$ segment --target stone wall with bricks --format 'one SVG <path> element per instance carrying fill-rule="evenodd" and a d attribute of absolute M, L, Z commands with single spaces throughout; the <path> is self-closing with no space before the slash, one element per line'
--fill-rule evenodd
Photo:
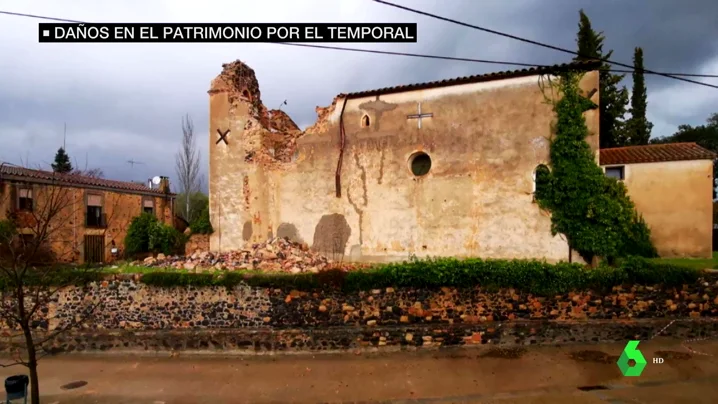
<path fill-rule="evenodd" d="M 718 275 L 709 274 L 694 284 L 676 288 L 641 286 L 618 288 L 603 294 L 585 292 L 545 297 L 537 297 L 510 289 L 487 291 L 480 288 L 427 290 L 414 288 L 388 288 L 352 293 L 324 290 L 306 292 L 294 290 L 251 287 L 243 283 L 231 289 L 223 287 L 156 287 L 143 284 L 139 275 L 115 275 L 102 282 L 62 290 L 49 308 L 43 309 L 34 325 L 39 334 L 71 325 L 87 307 L 95 308 L 88 320 L 76 325 L 62 337 L 51 342 L 46 348 L 63 351 L 82 350 L 132 349 L 147 350 L 218 349 L 263 351 L 293 349 L 325 350 L 385 346 L 434 346 L 503 343 L 547 343 L 597 340 L 643 334 L 654 325 L 678 321 L 699 324 L 683 326 L 681 333 L 700 338 L 718 330 Z M 8 351 L 12 347 L 10 333 L 4 333 L 0 341 L 0 351 Z"/>

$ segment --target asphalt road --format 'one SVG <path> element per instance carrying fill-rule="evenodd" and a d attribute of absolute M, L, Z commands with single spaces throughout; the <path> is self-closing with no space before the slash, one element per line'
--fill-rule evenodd
<path fill-rule="evenodd" d="M 623 348 L 623 344 L 552 347 L 532 347 L 506 350 L 462 349 L 438 351 L 302 356 L 231 357 L 192 357 L 63 356 L 42 359 L 40 367 L 42 402 L 60 404 L 125 404 L 244 403 L 478 403 L 573 403 L 718 403 L 718 341 L 704 341 L 691 344 L 692 353 L 678 341 L 657 339 L 639 345 L 649 363 L 640 377 L 623 377 L 615 363 Z M 0 368 L 1 377 L 26 372 L 22 367 Z M 71 389 L 62 387 L 73 382 L 87 382 L 83 386 Z M 663 357 L 663 364 L 652 364 L 653 357 Z"/>

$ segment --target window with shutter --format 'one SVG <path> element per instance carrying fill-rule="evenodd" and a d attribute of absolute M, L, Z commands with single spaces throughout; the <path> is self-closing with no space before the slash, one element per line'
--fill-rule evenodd
<path fill-rule="evenodd" d="M 154 200 L 151 198 L 145 198 L 143 201 L 143 213 L 155 214 L 154 213 Z"/>
<path fill-rule="evenodd" d="M 17 190 L 17 209 L 25 211 L 33 211 L 33 193 L 31 188 L 22 187 Z"/>
<path fill-rule="evenodd" d="M 104 227 L 103 200 L 102 195 L 94 194 L 86 194 L 86 227 L 97 228 Z"/>

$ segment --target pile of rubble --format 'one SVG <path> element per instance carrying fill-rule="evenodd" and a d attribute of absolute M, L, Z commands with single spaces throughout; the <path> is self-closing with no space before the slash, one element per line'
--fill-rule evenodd
<path fill-rule="evenodd" d="M 311 251 L 307 244 L 293 242 L 285 238 L 274 238 L 264 243 L 255 244 L 245 250 L 218 253 L 206 252 L 196 252 L 190 256 L 183 257 L 175 256 L 167 257 L 160 253 L 157 257 L 150 257 L 144 260 L 141 265 L 153 267 L 184 269 L 194 271 L 199 271 L 209 269 L 234 271 L 235 270 L 257 270 L 265 272 L 272 272 L 299 273 L 310 272 L 315 273 L 327 269 L 340 267 L 325 256 Z"/>

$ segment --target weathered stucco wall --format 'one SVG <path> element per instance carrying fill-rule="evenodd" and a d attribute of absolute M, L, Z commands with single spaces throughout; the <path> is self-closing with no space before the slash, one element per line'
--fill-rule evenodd
<path fill-rule="evenodd" d="M 271 234 L 296 238 L 338 259 L 379 261 L 405 259 L 409 256 L 479 256 L 489 258 L 543 258 L 553 261 L 568 259 L 568 247 L 563 238 L 550 236 L 550 217 L 533 202 L 533 172 L 537 165 L 547 163 L 551 124 L 556 117 L 539 86 L 539 75 L 351 99 L 338 98 L 329 108 L 317 108 L 320 120 L 300 137 L 293 133 L 258 128 L 264 116 L 255 104 L 259 94 L 231 87 L 225 73 L 213 82 L 210 97 L 210 214 L 215 230 L 210 242 L 213 250 L 240 249 L 245 242 L 258 242 Z M 419 151 L 431 157 L 430 173 L 417 178 L 410 170 L 410 159 Z M 276 158 L 278 147 L 267 146 L 266 138 L 299 139 Z M 341 196 L 336 196 L 336 173 L 341 150 L 340 120 L 346 129 L 340 174 Z M 597 72 L 586 73 L 581 86 L 587 92 L 598 87 Z M 586 121 L 592 133 L 598 133 L 598 110 L 586 111 Z M 432 113 L 434 117 L 422 118 L 420 129 L 417 119 L 407 119 L 407 115 L 416 114 L 419 102 L 423 113 Z M 594 135 L 587 140 L 596 150 L 599 139 Z M 226 145 L 217 134 L 229 129 Z M 247 79 L 251 88 L 257 80 Z"/>
<path fill-rule="evenodd" d="M 694 160 L 669 162 L 634 164 L 626 165 L 624 171 L 624 182 L 633 201 L 651 229 L 652 238 L 660 255 L 667 257 L 703 257 L 708 258 L 712 256 L 712 235 L 713 213 L 712 195 L 713 189 L 713 162 L 709 160 Z"/>

